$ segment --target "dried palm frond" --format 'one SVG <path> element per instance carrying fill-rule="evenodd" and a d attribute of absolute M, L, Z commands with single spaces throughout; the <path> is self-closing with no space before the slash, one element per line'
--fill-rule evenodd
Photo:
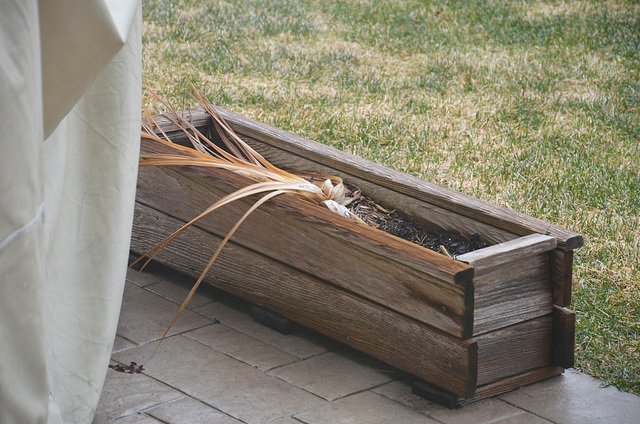
<path fill-rule="evenodd" d="M 209 101 L 191 84 L 197 98 L 204 109 L 212 118 L 215 129 L 227 149 L 221 148 L 206 137 L 187 119 L 173 108 L 170 103 L 154 95 L 170 113 L 160 115 L 173 123 L 186 135 L 193 147 L 188 147 L 173 143 L 151 115 L 145 110 L 146 120 L 143 124 L 142 138 L 171 147 L 174 153 L 142 154 L 140 162 L 140 167 L 159 166 L 192 166 L 225 169 L 248 178 L 256 182 L 220 199 L 139 258 L 130 267 L 147 258 L 139 272 L 165 247 L 180 234 L 199 220 L 221 207 L 242 198 L 259 194 L 265 194 L 250 207 L 227 234 L 213 255 L 165 332 L 160 342 L 164 339 L 175 322 L 187 305 L 224 246 L 246 218 L 261 205 L 274 197 L 285 193 L 294 195 L 313 203 L 327 207 L 331 211 L 344 215 L 364 224 L 362 220 L 345 207 L 354 199 L 340 178 L 313 174 L 288 172 L 273 165 L 252 148 L 237 135 Z M 157 135 L 153 128 L 158 129 L 162 137 Z"/>

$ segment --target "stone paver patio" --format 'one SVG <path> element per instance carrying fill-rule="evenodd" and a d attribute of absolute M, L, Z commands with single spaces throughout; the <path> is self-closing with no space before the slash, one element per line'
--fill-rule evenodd
<path fill-rule="evenodd" d="M 307 329 L 301 329 L 290 335 L 283 335 L 257 323 L 252 318 L 247 304 L 209 287 L 201 287 L 153 356 L 157 343 L 194 281 L 171 271 L 156 268 L 142 274 L 125 293 L 111 364 L 136 362 L 145 366 L 142 374 L 127 374 L 109 370 L 93 424 L 167 423 L 172 424 L 222 423 L 323 424 L 442 423 L 446 424 L 591 423 L 640 423 L 640 398 L 611 387 L 601 387 L 601 382 L 573 370 L 566 371 L 564 375 L 452 411 L 411 394 L 411 379 L 402 372 Z M 129 270 L 129 278 L 136 274 Z"/>

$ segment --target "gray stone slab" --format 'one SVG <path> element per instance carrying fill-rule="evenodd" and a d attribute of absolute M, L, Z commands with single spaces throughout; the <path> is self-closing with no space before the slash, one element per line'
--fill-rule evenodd
<path fill-rule="evenodd" d="M 392 423 L 413 424 L 436 424 L 437 422 L 418 412 L 371 391 L 366 391 L 330 403 L 321 407 L 313 409 L 294 415 L 298 419 L 307 424 L 358 424 L 362 423 L 371 424 L 388 424 Z"/>
<path fill-rule="evenodd" d="M 134 343 L 120 336 L 116 336 L 114 342 L 114 344 L 112 350 L 113 352 L 117 352 L 123 350 L 136 346 L 136 343 Z"/>
<path fill-rule="evenodd" d="M 153 358 L 145 364 L 145 373 L 239 420 L 249 423 L 264 423 L 322 405 L 324 401 L 313 395 L 229 357 L 185 336 L 180 335 L 165 339 Z M 124 362 L 135 361 L 139 358 L 148 358 L 155 346 L 147 344 L 114 354 L 116 360 Z"/>
<path fill-rule="evenodd" d="M 232 418 L 210 406 L 189 397 L 185 397 L 176 401 L 164 404 L 145 411 L 145 413 L 154 417 L 167 424 L 241 424 L 241 422 Z"/>
<path fill-rule="evenodd" d="M 402 374 L 394 368 L 386 364 L 352 349 L 345 348 L 325 353 L 321 355 L 272 370 L 268 373 L 330 401 L 361 391 L 369 389 L 399 378 Z"/>
<path fill-rule="evenodd" d="M 491 398 L 465 406 L 459 409 L 448 409 L 444 408 L 430 414 L 431 417 L 445 424 L 471 424 L 492 423 L 511 418 L 524 413 L 525 412 L 499 399 Z"/>
<path fill-rule="evenodd" d="M 450 410 L 445 407 L 426 400 L 412 393 L 411 388 L 412 376 L 404 379 L 397 380 L 371 390 L 384 396 L 444 423 L 463 423 L 468 422 L 476 424 L 490 423 L 511 424 L 550 424 L 551 422 L 499 401 L 494 400 L 468 405 L 461 409 Z"/>
<path fill-rule="evenodd" d="M 135 285 L 125 292 L 117 332 L 121 336 L 136 343 L 141 344 L 160 339 L 164 333 L 179 309 L 179 305 L 156 294 Z M 170 330 L 169 335 L 175 334 L 201 327 L 211 323 L 208 319 L 192 311 L 185 310 L 178 319 Z"/>
<path fill-rule="evenodd" d="M 290 417 L 285 417 L 278 419 L 269 423 L 270 424 L 301 424 L 302 422 L 294 418 Z"/>
<path fill-rule="evenodd" d="M 184 276 L 177 278 L 172 278 L 171 281 L 164 280 L 145 286 L 146 289 L 165 297 L 181 305 L 188 295 L 197 279 Z M 201 284 L 196 291 L 190 300 L 187 309 L 194 309 L 212 302 L 220 299 L 219 298 L 213 288 L 206 284 Z"/>
<path fill-rule="evenodd" d="M 133 269 L 127 269 L 126 278 L 126 283 L 125 288 L 133 282 L 135 285 L 142 286 L 153 284 L 166 279 L 166 276 L 161 273 L 157 272 L 150 272 L 149 269 L 146 269 L 141 272 Z"/>
<path fill-rule="evenodd" d="M 187 310 L 187 323 L 178 323 L 157 353 L 145 366 L 145 374 L 125 374 L 109 370 L 93 424 L 156 424 L 160 422 L 178 424 L 185 422 L 298 424 L 349 423 L 407 423 L 542 424 L 637 423 L 640 415 L 640 398 L 609 387 L 600 389 L 600 381 L 569 369 L 564 375 L 504 395 L 451 411 L 412 394 L 409 379 L 386 373 L 386 365 L 348 349 L 335 349 L 341 345 L 307 329 L 285 337 L 253 321 L 244 302 L 230 301 L 205 303 L 203 298 L 192 306 L 212 318 L 219 318 L 223 325 L 211 325 L 211 320 Z M 158 295 L 135 284 L 125 296 L 120 329 L 124 337 L 115 337 L 113 357 L 127 364 L 132 361 L 144 363 L 157 344 L 135 345 L 159 338 L 177 310 L 176 300 L 188 290 L 185 283 L 174 287 L 165 274 L 150 274 L 141 280 Z M 306 361 L 285 362 L 298 358 Z"/>
<path fill-rule="evenodd" d="M 502 395 L 500 399 L 550 421 L 560 424 L 580 424 L 601 423 L 636 424 L 640 422 L 640 397 L 620 391 L 613 387 L 600 387 L 601 382 L 591 377 L 573 370 L 567 370 L 563 375 Z"/>
<path fill-rule="evenodd" d="M 492 424 L 555 424 L 552 422 L 544 419 L 540 417 L 524 411 L 520 414 L 516 415 L 490 422 Z"/>
<path fill-rule="evenodd" d="M 341 345 L 329 338 L 307 329 L 302 328 L 293 334 L 283 335 L 253 320 L 245 303 L 229 301 L 212 303 L 196 309 L 197 312 L 213 319 L 217 319 L 225 325 L 250 336 L 264 343 L 302 359 L 306 359 L 335 349 Z"/>
<path fill-rule="evenodd" d="M 443 410 L 447 409 L 444 406 L 434 403 L 412 393 L 411 381 L 413 377 L 408 377 L 388 383 L 373 389 L 373 391 L 384 396 L 427 415 L 437 411 Z"/>
<path fill-rule="evenodd" d="M 182 393 L 143 374 L 127 374 L 109 369 L 106 378 L 102 393 L 94 419 L 93 424 L 104 424 L 116 419 L 133 415 L 152 407 L 184 397 Z"/>
<path fill-rule="evenodd" d="M 159 421 L 145 414 L 142 413 L 119 419 L 110 424 L 164 424 Z"/>
<path fill-rule="evenodd" d="M 257 340 L 247 335 L 232 329 L 222 324 L 211 325 L 186 333 L 185 336 L 201 343 L 247 364 L 264 371 L 287 364 L 295 362 L 299 360 L 298 358 Z"/>

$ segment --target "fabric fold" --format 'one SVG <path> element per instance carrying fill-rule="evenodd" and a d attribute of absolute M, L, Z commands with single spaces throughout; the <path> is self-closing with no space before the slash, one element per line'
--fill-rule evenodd
<path fill-rule="evenodd" d="M 116 330 L 126 271 L 135 196 L 140 135 L 142 11 L 140 1 L 94 0 L 5 0 L 0 17 L 0 140 L 3 152 L 0 161 L 0 423 L 91 423 L 103 386 Z"/>
<path fill-rule="evenodd" d="M 48 137 L 76 103 L 99 72 L 106 66 L 125 43 L 136 14 L 136 1 L 98 0 L 89 1 L 79 0 L 39 0 L 43 75 L 42 79 L 44 108 L 44 137 Z"/>

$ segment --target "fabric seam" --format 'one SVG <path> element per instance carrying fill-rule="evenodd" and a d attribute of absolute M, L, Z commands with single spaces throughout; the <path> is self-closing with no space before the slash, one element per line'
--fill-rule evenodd
<path fill-rule="evenodd" d="M 43 215 L 45 202 L 43 202 L 40 206 L 35 216 L 28 223 L 21 227 L 15 230 L 6 237 L 0 243 L 0 252 L 5 248 L 12 242 L 18 238 L 26 235 L 34 229 L 41 220 Z"/>

